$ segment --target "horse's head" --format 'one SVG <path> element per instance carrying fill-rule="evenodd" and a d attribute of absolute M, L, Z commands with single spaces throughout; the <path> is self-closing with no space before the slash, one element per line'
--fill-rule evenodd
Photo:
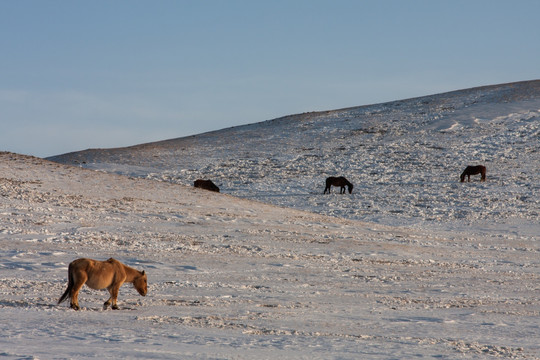
<path fill-rule="evenodd" d="M 353 184 L 351 183 L 348 187 L 349 193 L 351 194 L 353 190 Z"/>
<path fill-rule="evenodd" d="M 139 272 L 139 275 L 134 279 L 133 284 L 134 288 L 137 290 L 140 295 L 145 296 L 146 296 L 147 292 L 147 276 L 145 272 L 146 271 Z"/>

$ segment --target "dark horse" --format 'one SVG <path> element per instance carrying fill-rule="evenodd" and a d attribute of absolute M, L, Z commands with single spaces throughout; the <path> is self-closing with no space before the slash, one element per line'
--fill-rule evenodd
<path fill-rule="evenodd" d="M 332 186 L 338 186 L 342 189 L 340 189 L 340 194 L 344 194 L 345 192 L 345 186 L 349 187 L 348 188 L 349 193 L 352 193 L 353 188 L 353 184 L 348 181 L 345 177 L 342 176 L 338 177 L 328 177 L 326 180 L 326 186 L 323 194 L 330 193 L 331 187 Z"/>
<path fill-rule="evenodd" d="M 199 179 L 194 182 L 194 187 L 212 191 L 219 192 L 221 192 L 220 191 L 219 187 L 214 184 L 211 180 L 205 180 Z"/>
<path fill-rule="evenodd" d="M 468 178 L 468 182 L 470 182 L 470 176 L 473 175 L 481 174 L 481 181 L 485 181 L 486 179 L 486 167 L 482 165 L 479 165 L 475 166 L 467 166 L 466 168 L 461 175 L 461 182 L 464 182 L 466 175 Z"/>

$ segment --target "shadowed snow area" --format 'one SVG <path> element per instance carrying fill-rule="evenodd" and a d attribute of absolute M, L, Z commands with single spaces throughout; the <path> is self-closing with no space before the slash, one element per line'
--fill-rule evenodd
<path fill-rule="evenodd" d="M 540 359 L 540 226 L 538 221 L 540 176 L 540 80 L 472 89 L 388 103 L 316 113 L 309 113 L 182 138 L 118 149 L 96 149 L 56 156 L 48 160 L 0 152 L 0 342 L 0 359 L 99 358 L 190 359 Z M 148 274 L 148 295 L 142 298 L 129 283 L 121 286 L 117 311 L 101 309 L 109 293 L 84 287 L 79 296 L 80 312 L 55 303 L 66 288 L 68 263 L 81 256 L 103 260 L 113 257 Z M 323 194 L 325 177 L 344 174 L 354 185 L 353 194 Z M 487 165 L 487 182 L 474 175 L 469 183 L 458 182 L 465 165 Z M 192 187 L 196 178 L 211 178 L 222 190 L 221 194 Z"/>
<path fill-rule="evenodd" d="M 200 135 L 118 149 L 90 150 L 52 157 L 54 161 L 122 174 L 189 185 L 199 178 L 210 178 L 227 194 L 338 217 L 381 223 L 423 227 L 433 226 L 453 229 L 473 223 L 489 227 L 518 222 L 524 231 L 538 221 L 540 198 L 540 80 L 477 88 L 388 103 L 323 112 L 295 115 L 265 122 L 217 131 Z M 352 196 L 322 196 L 325 177 L 343 175 L 355 185 Z M 459 184 L 459 176 L 466 166 L 482 164 L 487 167 L 487 183 L 478 183 L 480 176 L 472 177 L 473 184 Z"/>

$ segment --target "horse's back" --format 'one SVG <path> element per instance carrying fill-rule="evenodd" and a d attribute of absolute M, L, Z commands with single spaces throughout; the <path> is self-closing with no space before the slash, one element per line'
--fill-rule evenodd
<path fill-rule="evenodd" d="M 95 260 L 88 258 L 80 258 L 75 260 L 74 260 L 69 264 L 69 268 L 71 269 L 80 271 L 81 270 L 85 270 L 85 271 L 95 266 L 96 260 Z"/>
<path fill-rule="evenodd" d="M 70 266 L 77 269 L 85 269 L 90 270 L 99 269 L 103 267 L 107 267 L 106 263 L 111 266 L 116 266 L 121 263 L 117 260 L 113 258 L 109 258 L 108 260 L 104 261 L 96 260 L 88 258 L 80 258 L 70 262 Z"/>
<path fill-rule="evenodd" d="M 486 172 L 486 167 L 482 165 L 478 165 L 474 166 L 467 166 L 464 172 L 464 173 L 473 175 Z"/>
<path fill-rule="evenodd" d="M 326 179 L 326 183 L 334 185 L 339 186 L 339 184 L 343 182 L 344 179 L 346 182 L 346 179 L 342 176 L 337 177 L 331 176 Z"/>
<path fill-rule="evenodd" d="M 198 179 L 194 181 L 194 187 L 212 191 L 218 192 L 220 191 L 218 186 L 217 186 L 210 180 L 209 180 Z"/>
<path fill-rule="evenodd" d="M 81 258 L 73 261 L 70 265 L 70 269 L 75 277 L 80 276 L 86 276 L 86 285 L 93 289 L 97 290 L 106 288 L 111 285 L 115 278 L 121 277 L 125 277 L 125 272 L 123 269 L 123 264 L 115 259 L 111 258 L 106 261 L 102 261 L 86 258 Z"/>
<path fill-rule="evenodd" d="M 332 177 L 328 177 L 326 181 L 327 184 L 331 184 L 335 186 L 339 186 L 350 185 L 351 183 L 343 176 L 336 177 L 330 176 Z"/>

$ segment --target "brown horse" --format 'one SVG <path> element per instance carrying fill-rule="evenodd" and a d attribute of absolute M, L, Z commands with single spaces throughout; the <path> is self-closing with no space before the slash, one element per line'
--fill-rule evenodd
<path fill-rule="evenodd" d="M 219 192 L 221 192 L 220 191 L 219 187 L 214 184 L 211 180 L 207 180 L 197 179 L 194 183 L 194 187 L 212 191 Z"/>
<path fill-rule="evenodd" d="M 331 191 L 331 186 L 338 186 L 342 189 L 340 189 L 340 194 L 344 194 L 345 192 L 345 186 L 349 187 L 348 188 L 349 193 L 352 193 L 353 188 L 353 184 L 348 181 L 345 177 L 341 176 L 339 177 L 328 177 L 326 180 L 326 186 L 324 192 L 324 194 L 332 192 Z"/>
<path fill-rule="evenodd" d="M 117 300 L 119 289 L 124 282 L 132 283 L 135 289 L 144 297 L 147 293 L 147 276 L 144 271 L 139 271 L 124 264 L 115 259 L 111 258 L 105 261 L 101 261 L 84 258 L 80 258 L 70 263 L 68 269 L 68 287 L 58 301 L 58 304 L 62 303 L 69 295 L 71 300 L 70 305 L 74 310 L 79 310 L 78 297 L 79 291 L 85 283 L 89 287 L 96 290 L 106 289 L 110 292 L 110 297 L 104 304 L 104 310 L 112 303 L 112 309 L 118 310 Z"/>
<path fill-rule="evenodd" d="M 482 165 L 479 165 L 475 166 L 467 166 L 465 170 L 463 172 L 460 177 L 461 178 L 461 182 L 464 182 L 466 175 L 468 178 L 468 182 L 470 182 L 470 176 L 473 175 L 481 174 L 481 181 L 485 181 L 486 179 L 486 167 Z"/>

